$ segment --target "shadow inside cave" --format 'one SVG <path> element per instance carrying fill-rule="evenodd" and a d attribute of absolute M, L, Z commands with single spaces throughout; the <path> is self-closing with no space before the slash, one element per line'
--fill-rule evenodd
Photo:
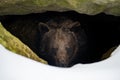
<path fill-rule="evenodd" d="M 38 44 L 41 38 L 39 35 L 35 34 L 35 31 L 37 31 L 38 23 L 41 22 L 46 22 L 54 17 L 59 16 L 64 16 L 69 18 L 74 21 L 79 21 L 87 36 L 87 38 L 88 42 L 86 51 L 85 56 L 82 57 L 82 58 L 78 56 L 74 64 L 79 63 L 91 63 L 95 62 L 100 61 L 104 53 L 105 53 L 111 48 L 120 44 L 120 17 L 118 16 L 107 15 L 103 13 L 95 15 L 90 15 L 80 14 L 74 11 L 60 12 L 49 11 L 49 12 L 42 13 L 38 13 L 25 15 L 10 15 L 0 16 L 0 20 L 5 28 L 9 31 L 14 35 L 19 38 L 22 42 L 26 44 L 40 57 L 43 57 L 39 55 L 39 46 Z"/>

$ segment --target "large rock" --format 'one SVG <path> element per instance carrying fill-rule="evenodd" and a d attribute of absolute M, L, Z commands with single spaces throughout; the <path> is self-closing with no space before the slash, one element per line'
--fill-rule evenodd
<path fill-rule="evenodd" d="M 93 15 L 103 12 L 109 14 L 120 16 L 120 0 L 0 0 L 0 15 L 16 14 L 25 14 L 34 13 L 38 13 L 46 11 L 61 11 L 74 10 L 80 13 L 89 14 L 89 15 Z"/>

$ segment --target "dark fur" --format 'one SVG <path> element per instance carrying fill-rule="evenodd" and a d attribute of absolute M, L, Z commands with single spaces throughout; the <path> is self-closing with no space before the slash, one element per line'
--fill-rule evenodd
<path fill-rule="evenodd" d="M 44 50 L 43 46 L 47 46 L 52 37 L 48 40 L 44 40 L 43 42 L 43 37 L 44 39 L 48 39 L 49 38 L 45 38 L 45 34 L 50 35 L 46 33 L 49 32 L 49 29 L 45 27 L 40 27 L 39 31 L 38 28 L 38 23 L 41 22 L 45 22 L 43 23 L 48 25 L 55 30 L 56 30 L 56 28 L 63 26 L 68 26 L 72 23 L 74 23 L 77 21 L 81 22 L 81 26 L 77 27 L 75 27 L 75 26 L 67 30 L 70 32 L 72 32 L 72 34 L 68 34 L 70 35 L 74 34 L 74 35 L 76 38 L 78 45 L 78 49 L 74 56 L 67 66 L 71 66 L 77 63 L 90 63 L 94 62 L 99 61 L 101 60 L 101 56 L 110 48 L 114 46 L 118 46 L 119 43 L 120 45 L 120 40 L 119 36 L 120 32 L 119 24 L 120 22 L 120 18 L 118 17 L 102 14 L 97 15 L 93 16 L 86 15 L 77 13 L 72 11 L 68 12 L 48 12 L 36 14 L 22 15 L 13 15 L 0 17 L 0 20 L 5 28 L 27 45 L 33 50 L 36 54 L 45 59 L 50 63 L 48 64 L 56 65 L 55 60 L 57 59 L 53 58 L 55 54 L 52 54 L 57 52 L 57 49 L 54 48 L 54 50 L 49 50 L 50 54 L 49 54 L 45 51 Z M 67 53 L 73 52 L 74 49 L 71 47 L 66 51 L 68 51 Z M 61 16 L 71 18 L 71 20 L 66 18 L 62 19 L 60 18 Z M 70 56 L 70 54 L 66 55 L 69 56 Z M 65 30 L 64 28 L 64 32 L 66 32 Z M 56 34 L 53 34 L 50 36 L 54 35 Z M 42 38 L 42 43 L 41 41 Z M 50 47 L 45 47 L 48 48 Z M 85 29 L 85 33 L 84 31 Z M 86 36 L 87 34 L 87 38 Z"/>
<path fill-rule="evenodd" d="M 19 20 L 19 18 L 14 20 L 9 20 L 7 24 L 4 25 L 6 28 L 8 30 L 13 34 L 18 37 L 21 41 L 28 45 L 38 56 L 48 61 L 49 64 L 52 65 L 58 66 L 65 67 L 71 66 L 77 63 L 82 62 L 82 64 L 85 60 L 83 59 L 86 59 L 85 53 L 86 49 L 86 45 L 87 41 L 86 40 L 86 36 L 84 31 L 85 30 L 80 27 L 80 23 L 76 21 L 72 21 L 72 20 L 65 17 L 60 17 L 62 16 L 54 18 L 55 17 L 50 18 L 47 20 L 42 20 L 40 21 L 35 18 L 21 18 L 21 16 Z M 39 26 L 38 28 L 38 24 L 40 22 Z M 62 48 L 61 50 L 61 46 L 63 46 Z M 5 22 L 6 24 L 6 21 Z"/>
<path fill-rule="evenodd" d="M 84 33 L 81 29 L 80 27 L 80 23 L 78 22 L 74 22 L 71 20 L 63 18 L 57 18 L 57 20 L 55 19 L 51 20 L 46 23 L 40 23 L 39 26 L 40 24 L 40 29 L 38 30 L 43 31 L 42 29 L 46 30 L 48 32 L 45 32 L 41 41 L 40 50 L 40 56 L 41 56 L 48 61 L 49 64 L 57 66 L 65 67 L 72 66 L 73 64 L 73 62 L 76 57 L 78 53 L 78 48 L 86 44 L 86 42 L 85 38 L 86 38 Z M 79 44 L 78 40 L 79 40 L 83 41 Z M 77 37 L 81 35 L 82 35 L 81 37 Z M 40 33 L 42 33 L 41 31 Z M 77 28 L 78 27 L 80 28 Z"/>

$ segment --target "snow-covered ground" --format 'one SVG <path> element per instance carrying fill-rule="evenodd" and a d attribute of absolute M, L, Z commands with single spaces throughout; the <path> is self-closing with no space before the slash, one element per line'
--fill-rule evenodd
<path fill-rule="evenodd" d="M 96 63 L 88 64 L 78 64 L 70 68 L 60 68 L 47 65 L 40 63 L 30 59 L 24 57 L 13 53 L 7 50 L 1 45 L 0 46 L 0 80 L 120 80 L 120 46 L 113 52 L 111 57 L 107 59 Z"/>

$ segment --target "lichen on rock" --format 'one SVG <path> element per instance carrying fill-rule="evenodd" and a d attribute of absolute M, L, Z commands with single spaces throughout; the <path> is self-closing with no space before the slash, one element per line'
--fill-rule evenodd
<path fill-rule="evenodd" d="M 28 46 L 23 43 L 17 38 L 10 33 L 3 27 L 1 23 L 0 24 L 0 44 L 1 44 L 8 49 L 13 52 L 21 55 L 32 59 L 46 64 L 48 63 L 44 60 L 38 57 Z"/>
<path fill-rule="evenodd" d="M 64 11 L 73 10 L 78 12 L 79 13 L 87 14 L 90 15 L 94 15 L 102 12 L 108 14 L 119 16 L 120 16 L 120 0 L 0 0 L 0 15 L 5 15 L 16 14 L 20 15 L 18 14 L 23 14 L 38 13 L 48 11 Z"/>

